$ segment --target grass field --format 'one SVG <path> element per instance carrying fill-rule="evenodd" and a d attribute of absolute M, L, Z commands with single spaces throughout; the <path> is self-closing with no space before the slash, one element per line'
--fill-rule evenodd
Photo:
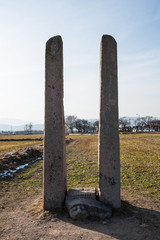
<path fill-rule="evenodd" d="M 122 192 L 133 192 L 141 195 L 158 199 L 160 198 L 160 134 L 129 134 L 125 135 L 120 135 L 121 163 L 121 186 Z M 98 135 L 73 135 L 66 138 L 72 138 L 72 141 L 66 146 L 67 164 L 67 182 L 68 188 L 72 187 L 89 186 L 98 186 Z M 9 189 L 14 189 L 16 198 L 17 197 L 37 194 L 42 192 L 42 161 L 40 161 L 35 163 L 30 167 L 24 170 L 11 180 L 0 181 L 2 195 L 7 192 L 9 194 Z M 8 150 L 13 147 L 8 145 Z"/>
<path fill-rule="evenodd" d="M 121 166 L 121 187 L 122 191 L 138 192 L 146 196 L 153 197 L 160 197 L 160 134 L 128 134 L 126 135 L 120 135 L 120 144 Z M 75 140 L 67 147 L 67 159 L 68 179 L 67 177 L 69 187 L 82 186 L 98 186 L 98 149 L 97 147 L 98 143 L 98 139 L 97 135 L 85 135 L 83 136 L 71 136 Z"/>
<path fill-rule="evenodd" d="M 120 137 L 121 161 L 121 182 L 122 190 L 128 191 L 136 191 L 146 196 L 155 197 L 160 197 L 160 134 L 137 134 L 133 135 L 123 135 Z"/>
<path fill-rule="evenodd" d="M 32 135 L 0 135 L 0 139 L 29 139 L 27 138 L 34 139 L 43 138 L 43 134 L 32 134 L 34 135 L 30 134 Z"/>
<path fill-rule="evenodd" d="M 30 138 L 28 139 L 32 139 L 34 140 L 26 141 L 16 141 L 0 142 L 0 155 L 5 153 L 8 152 L 19 149 L 19 148 L 33 146 L 33 145 L 37 145 L 37 143 L 42 143 L 42 141 L 36 141 L 33 139 L 38 139 L 43 138 L 43 135 L 41 134 L 38 134 L 34 135 L 0 135 L 0 139 L 25 139 Z"/>

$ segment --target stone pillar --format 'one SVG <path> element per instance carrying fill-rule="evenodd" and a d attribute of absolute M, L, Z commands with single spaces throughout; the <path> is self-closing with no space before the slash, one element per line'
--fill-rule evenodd
<path fill-rule="evenodd" d="M 111 204 L 115 208 L 120 208 L 121 204 L 120 195 L 120 159 L 119 146 L 118 123 L 118 97 L 117 74 L 117 46 L 116 42 L 113 37 L 107 35 L 103 35 L 101 40 L 100 61 L 100 86 L 101 90 L 100 103 L 100 119 L 99 142 L 99 178 L 100 200 L 107 204 Z"/>
<path fill-rule="evenodd" d="M 65 147 L 65 134 L 64 117 L 63 94 L 63 44 L 61 36 L 55 36 L 47 41 L 46 46 L 45 79 L 45 124 L 44 147 L 44 180 L 43 184 L 44 190 L 44 209 L 49 209 L 58 208 L 64 205 L 65 196 L 66 192 L 66 170 Z"/>

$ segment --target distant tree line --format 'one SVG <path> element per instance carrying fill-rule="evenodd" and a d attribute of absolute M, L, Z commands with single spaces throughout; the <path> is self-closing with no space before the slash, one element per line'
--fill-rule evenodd
<path fill-rule="evenodd" d="M 66 133 L 75 133 L 73 132 L 82 133 L 94 133 L 98 132 L 99 122 L 98 120 L 94 122 L 89 122 L 89 121 L 84 119 L 80 119 L 73 115 L 72 115 L 65 117 L 65 121 Z"/>
<path fill-rule="evenodd" d="M 156 120 L 158 119 L 152 116 L 148 116 L 142 117 L 138 116 L 140 117 L 135 118 L 134 122 L 130 119 L 125 117 L 121 117 L 119 120 L 119 130 L 122 132 L 147 132 L 156 131 L 160 131 L 160 120 Z"/>
<path fill-rule="evenodd" d="M 141 117 L 139 116 L 133 120 L 133 118 L 129 119 L 128 117 L 123 117 L 119 118 L 119 132 L 148 132 L 159 131 L 160 133 L 160 120 L 157 120 L 155 117 L 151 116 Z M 99 120 L 93 121 L 89 121 L 85 119 L 80 119 L 73 115 L 70 115 L 65 117 L 65 127 L 66 133 L 98 133 L 99 129 Z M 40 131 L 33 130 L 33 126 L 32 123 L 31 123 L 24 125 L 24 131 L 13 131 L 15 132 L 9 131 L 1 131 L 0 134 L 30 134 L 43 133 L 43 131 L 38 130 Z"/>
<path fill-rule="evenodd" d="M 24 130 L 20 130 L 12 131 L 13 130 L 9 131 L 0 131 L 0 135 L 17 135 L 24 134 L 28 135 L 35 134 L 41 134 L 44 132 L 41 130 L 33 130 L 33 124 L 31 123 L 27 124 L 24 125 Z"/>
<path fill-rule="evenodd" d="M 139 116 L 133 120 L 133 118 L 131 119 L 124 117 L 119 118 L 119 131 L 122 132 L 145 132 L 160 131 L 160 120 L 158 120 L 154 117 L 153 116 L 149 116 L 141 117 Z M 80 119 L 73 115 L 70 115 L 65 118 L 65 123 L 66 133 L 76 133 L 74 132 L 81 133 L 97 133 L 99 130 L 99 121 L 97 120 L 93 122 L 89 122 L 88 120 L 84 119 Z"/>

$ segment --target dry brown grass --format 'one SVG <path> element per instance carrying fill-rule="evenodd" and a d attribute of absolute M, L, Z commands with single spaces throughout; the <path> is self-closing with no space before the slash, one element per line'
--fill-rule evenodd
<path fill-rule="evenodd" d="M 0 142 L 0 155 L 3 154 L 16 150 L 17 150 L 24 147 L 29 147 L 39 144 L 43 142 L 42 140 L 38 141 L 37 140 L 35 141 L 34 139 L 38 139 L 43 138 L 43 135 L 41 134 L 37 134 L 35 135 L 0 135 L 0 139 L 32 139 L 34 140 L 26 141 L 12 141 Z"/>
<path fill-rule="evenodd" d="M 133 135 L 130 134 L 126 135 L 120 135 L 121 157 L 121 188 L 123 193 L 135 193 L 144 196 L 151 197 L 155 199 L 160 199 L 160 188 L 159 190 L 160 182 L 160 134 L 137 134 Z M 67 184 L 68 188 L 73 187 L 81 187 L 85 186 L 87 187 L 91 186 L 96 187 L 98 186 L 98 135 L 75 135 L 67 137 L 74 139 L 66 146 L 67 164 Z M 32 164 L 28 169 L 27 169 L 20 173 L 11 181 L 3 181 L 2 186 L 4 193 L 10 189 L 15 189 L 17 196 L 35 194 L 42 191 L 42 174 L 43 168 L 42 161 Z M 17 146 L 17 148 L 21 146 Z"/>

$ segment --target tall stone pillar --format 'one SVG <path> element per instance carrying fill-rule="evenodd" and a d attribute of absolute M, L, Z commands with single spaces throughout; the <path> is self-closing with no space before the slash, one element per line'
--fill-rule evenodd
<path fill-rule="evenodd" d="M 103 35 L 101 40 L 100 61 L 100 86 L 101 90 L 100 103 L 100 122 L 99 145 L 99 177 L 100 199 L 102 202 L 111 204 L 115 208 L 120 208 L 121 204 L 120 195 L 120 159 L 119 146 L 118 123 L 118 97 L 117 74 L 117 46 L 116 42 L 113 37 L 107 35 Z"/>
<path fill-rule="evenodd" d="M 43 184 L 44 190 L 44 209 L 48 209 L 58 208 L 63 206 L 66 192 L 66 170 L 65 147 L 65 134 L 64 117 L 63 94 L 63 44 L 61 36 L 55 36 L 47 41 L 46 46 L 45 79 L 45 125 L 44 148 L 44 180 Z"/>

